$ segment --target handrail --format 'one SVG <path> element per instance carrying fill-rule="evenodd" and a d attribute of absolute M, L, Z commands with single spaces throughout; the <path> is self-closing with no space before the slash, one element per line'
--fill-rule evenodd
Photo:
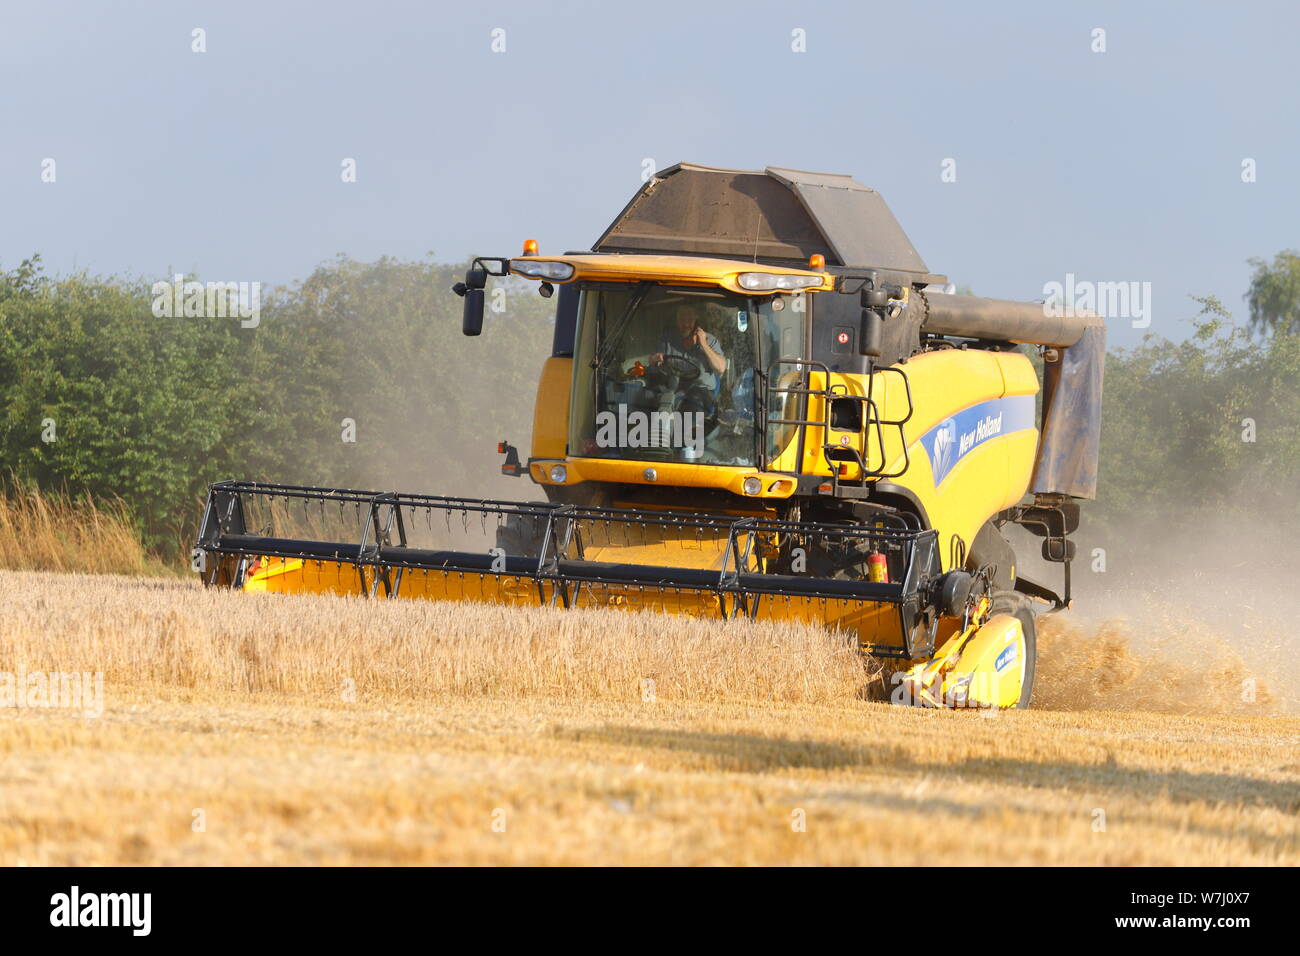
<path fill-rule="evenodd" d="M 858 466 L 861 480 L 901 477 L 911 465 L 905 427 L 915 413 L 908 379 L 904 370 L 893 366 L 874 369 L 867 375 L 867 395 L 850 394 L 845 384 L 831 382 L 832 371 L 827 364 L 816 360 L 778 358 L 770 364 L 766 378 L 768 402 L 774 395 L 791 394 L 822 397 L 824 417 L 820 420 L 805 418 L 767 418 L 764 427 L 764 445 L 766 449 L 769 428 L 773 425 L 792 425 L 801 429 L 800 449 L 804 446 L 803 433 L 809 427 L 822 428 L 824 439 L 832 429 L 832 402 L 839 399 L 856 401 L 864 405 L 858 437 L 861 450 L 853 446 L 822 441 L 822 456 L 831 475 L 838 483 L 838 463 L 846 453 L 852 455 L 851 460 Z M 898 419 L 884 419 L 874 396 L 877 374 L 893 373 L 902 377 L 907 413 Z M 872 435 L 884 455 L 884 427 L 898 428 L 903 452 L 902 466 L 896 471 L 887 471 L 885 460 L 873 469 L 868 458 Z M 782 365 L 789 365 L 806 370 L 800 385 L 782 386 L 776 385 L 775 371 Z M 810 371 L 822 371 L 826 385 L 821 388 L 810 387 Z M 802 470 L 777 472 L 783 474 L 802 475 Z M 839 458 L 831 456 L 832 451 L 838 452 Z"/>

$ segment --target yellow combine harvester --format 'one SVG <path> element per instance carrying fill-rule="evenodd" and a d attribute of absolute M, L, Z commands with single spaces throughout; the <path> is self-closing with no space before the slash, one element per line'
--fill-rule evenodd
<path fill-rule="evenodd" d="M 553 350 L 541 372 L 528 460 L 502 441 L 503 473 L 532 478 L 547 500 L 530 503 L 227 481 L 211 485 L 194 560 L 206 583 L 253 591 L 314 592 L 540 605 L 652 608 L 685 614 L 814 622 L 855 633 L 863 651 L 895 662 L 893 699 L 928 706 L 1024 707 L 1030 702 L 1035 670 L 1035 612 L 1066 606 L 1079 500 L 1094 496 L 1105 330 L 1094 316 L 1046 316 L 1041 305 L 952 295 L 944 277 L 930 273 L 878 193 L 847 177 L 779 169 L 733 171 L 681 164 L 648 181 L 589 252 L 544 257 L 530 240 L 519 258 L 477 258 L 455 292 L 464 298 L 464 334 L 480 335 L 488 277 L 523 276 L 557 301 Z M 1062 596 L 1022 576 L 1002 528 L 1015 522 L 1042 538 L 1042 556 L 1065 567 Z M 1040 412 L 1038 375 L 1021 345 L 1039 346 L 1046 370 Z"/>

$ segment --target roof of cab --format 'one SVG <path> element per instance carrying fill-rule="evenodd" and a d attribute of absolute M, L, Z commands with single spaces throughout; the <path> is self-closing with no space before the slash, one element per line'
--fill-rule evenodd
<path fill-rule="evenodd" d="M 831 266 L 888 270 L 916 274 L 920 282 L 933 277 L 879 193 L 847 176 L 770 167 L 760 171 L 723 169 L 680 163 L 656 173 L 638 192 L 592 247 L 594 252 L 635 252 L 727 257 L 741 260 L 798 265 L 819 252 Z"/>

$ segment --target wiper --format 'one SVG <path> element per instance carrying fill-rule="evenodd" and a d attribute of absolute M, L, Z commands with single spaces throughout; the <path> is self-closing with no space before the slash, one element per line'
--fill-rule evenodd
<path fill-rule="evenodd" d="M 647 281 L 638 284 L 636 291 L 621 315 L 614 330 L 601 344 L 591 362 L 591 368 L 596 369 L 602 368 L 607 364 L 630 324 L 631 317 L 644 299 L 649 290 L 651 283 Z"/>

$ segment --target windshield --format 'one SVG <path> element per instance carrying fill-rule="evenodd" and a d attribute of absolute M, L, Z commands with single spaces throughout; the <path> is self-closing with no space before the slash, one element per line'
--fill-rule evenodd
<path fill-rule="evenodd" d="M 645 283 L 593 285 L 581 291 L 570 450 L 580 456 L 755 466 L 761 436 L 756 428 L 756 382 L 780 349 L 794 349 L 787 357 L 798 357 L 802 344 L 802 308 L 787 308 L 795 297 L 752 297 L 716 289 L 674 288 Z M 778 309 L 780 322 L 771 322 L 775 298 L 786 299 Z"/>

